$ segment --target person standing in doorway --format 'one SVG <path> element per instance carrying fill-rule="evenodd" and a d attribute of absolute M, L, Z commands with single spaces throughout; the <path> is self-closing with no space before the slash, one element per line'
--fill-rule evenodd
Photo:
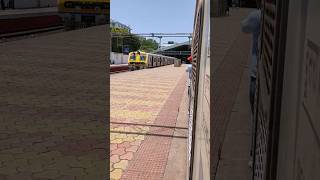
<path fill-rule="evenodd" d="M 250 156 L 251 156 L 250 160 L 248 164 L 251 169 L 253 165 L 253 159 L 252 161 L 254 154 L 253 155 L 254 149 L 253 148 L 254 140 L 254 121 L 255 123 L 254 115 L 255 107 L 254 107 L 256 91 L 257 70 L 257 66 L 259 59 L 259 52 L 258 54 L 259 48 L 258 49 L 259 43 L 260 33 L 261 15 L 260 4 L 260 0 L 256 0 L 257 5 L 257 9 L 251 12 L 241 23 L 242 32 L 251 34 L 252 36 L 251 54 L 250 65 L 250 77 L 249 98 L 250 102 L 252 117 L 251 135 L 252 139 L 251 141 Z"/>
<path fill-rule="evenodd" d="M 187 65 L 187 70 L 186 70 L 188 73 L 188 95 L 190 95 L 191 82 L 192 74 L 192 55 L 191 55 L 186 59 L 188 60 L 190 64 Z"/>
<path fill-rule="evenodd" d="M 253 113 L 254 109 L 254 102 L 256 81 L 257 67 L 258 57 L 258 45 L 260 33 L 261 13 L 260 6 L 260 2 L 261 1 L 257 0 L 257 6 L 258 8 L 250 13 L 241 23 L 242 30 L 244 33 L 248 33 L 252 34 L 251 56 L 250 73 L 250 93 L 249 91 L 250 97 L 250 101 L 252 113 Z"/>

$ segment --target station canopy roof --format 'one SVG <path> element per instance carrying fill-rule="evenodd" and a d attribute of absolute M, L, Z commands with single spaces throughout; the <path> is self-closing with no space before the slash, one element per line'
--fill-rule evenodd
<path fill-rule="evenodd" d="M 169 46 L 165 47 L 162 47 L 161 50 L 157 50 L 153 53 L 159 53 L 163 51 L 190 51 L 190 44 L 188 40 L 187 42 L 179 43 Z"/>
<path fill-rule="evenodd" d="M 188 60 L 187 59 L 191 54 L 191 47 L 189 41 L 187 41 L 187 42 L 175 44 L 171 46 L 163 47 L 162 48 L 155 51 L 153 53 L 157 54 L 161 54 L 166 56 L 170 56 L 178 58 L 184 61 Z"/>

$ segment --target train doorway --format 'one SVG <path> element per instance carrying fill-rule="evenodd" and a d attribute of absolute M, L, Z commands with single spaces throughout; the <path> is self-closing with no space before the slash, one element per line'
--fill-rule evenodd
<path fill-rule="evenodd" d="M 194 13 L 185 13 L 194 11 L 195 2 L 182 0 L 168 1 L 144 1 L 120 0 L 111 2 L 111 17 L 114 21 L 111 28 L 112 48 L 112 54 L 126 57 L 127 61 L 122 62 L 121 66 L 125 66 L 134 71 L 124 71 L 110 75 L 110 110 L 111 114 L 110 121 L 110 160 L 110 171 L 111 179 L 124 179 L 128 180 L 135 179 L 147 180 L 152 179 L 187 179 L 188 169 L 187 165 L 189 129 L 188 124 L 189 120 L 188 113 L 189 98 L 188 94 L 189 76 L 186 64 L 181 64 L 182 57 L 190 56 L 190 44 L 185 44 L 186 38 L 190 37 L 193 33 L 176 33 L 180 32 L 193 32 Z M 157 13 L 158 9 L 170 12 L 175 12 L 175 16 L 164 13 Z M 169 46 L 176 45 L 177 49 L 172 50 L 163 42 L 169 42 Z M 123 47 L 127 47 L 128 52 L 124 53 Z M 118 65 L 111 65 L 111 69 L 114 67 Z M 156 33 L 144 33 L 146 32 L 158 32 Z"/>

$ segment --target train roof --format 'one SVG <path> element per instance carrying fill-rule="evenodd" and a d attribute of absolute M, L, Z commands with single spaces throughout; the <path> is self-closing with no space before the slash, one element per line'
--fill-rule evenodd
<path fill-rule="evenodd" d="M 167 57 L 174 58 L 177 59 L 175 57 L 169 56 L 165 56 L 160 54 L 148 53 L 143 51 L 139 51 L 141 53 L 148 54 L 146 55 L 158 56 Z M 137 53 L 138 51 L 132 51 L 134 52 L 129 52 L 132 53 Z"/>
<path fill-rule="evenodd" d="M 167 57 L 174 58 L 176 57 L 162 55 L 161 54 L 147 53 L 147 54 L 155 56 L 160 56 Z"/>

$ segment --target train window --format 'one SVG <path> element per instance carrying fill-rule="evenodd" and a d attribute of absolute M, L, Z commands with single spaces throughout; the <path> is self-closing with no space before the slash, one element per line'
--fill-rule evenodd
<path fill-rule="evenodd" d="M 136 58 L 136 56 L 135 55 L 131 55 L 130 58 L 131 60 L 135 60 Z"/>
<path fill-rule="evenodd" d="M 140 55 L 142 56 L 139 57 L 141 58 L 139 59 L 144 61 L 145 60 L 145 56 Z"/>

